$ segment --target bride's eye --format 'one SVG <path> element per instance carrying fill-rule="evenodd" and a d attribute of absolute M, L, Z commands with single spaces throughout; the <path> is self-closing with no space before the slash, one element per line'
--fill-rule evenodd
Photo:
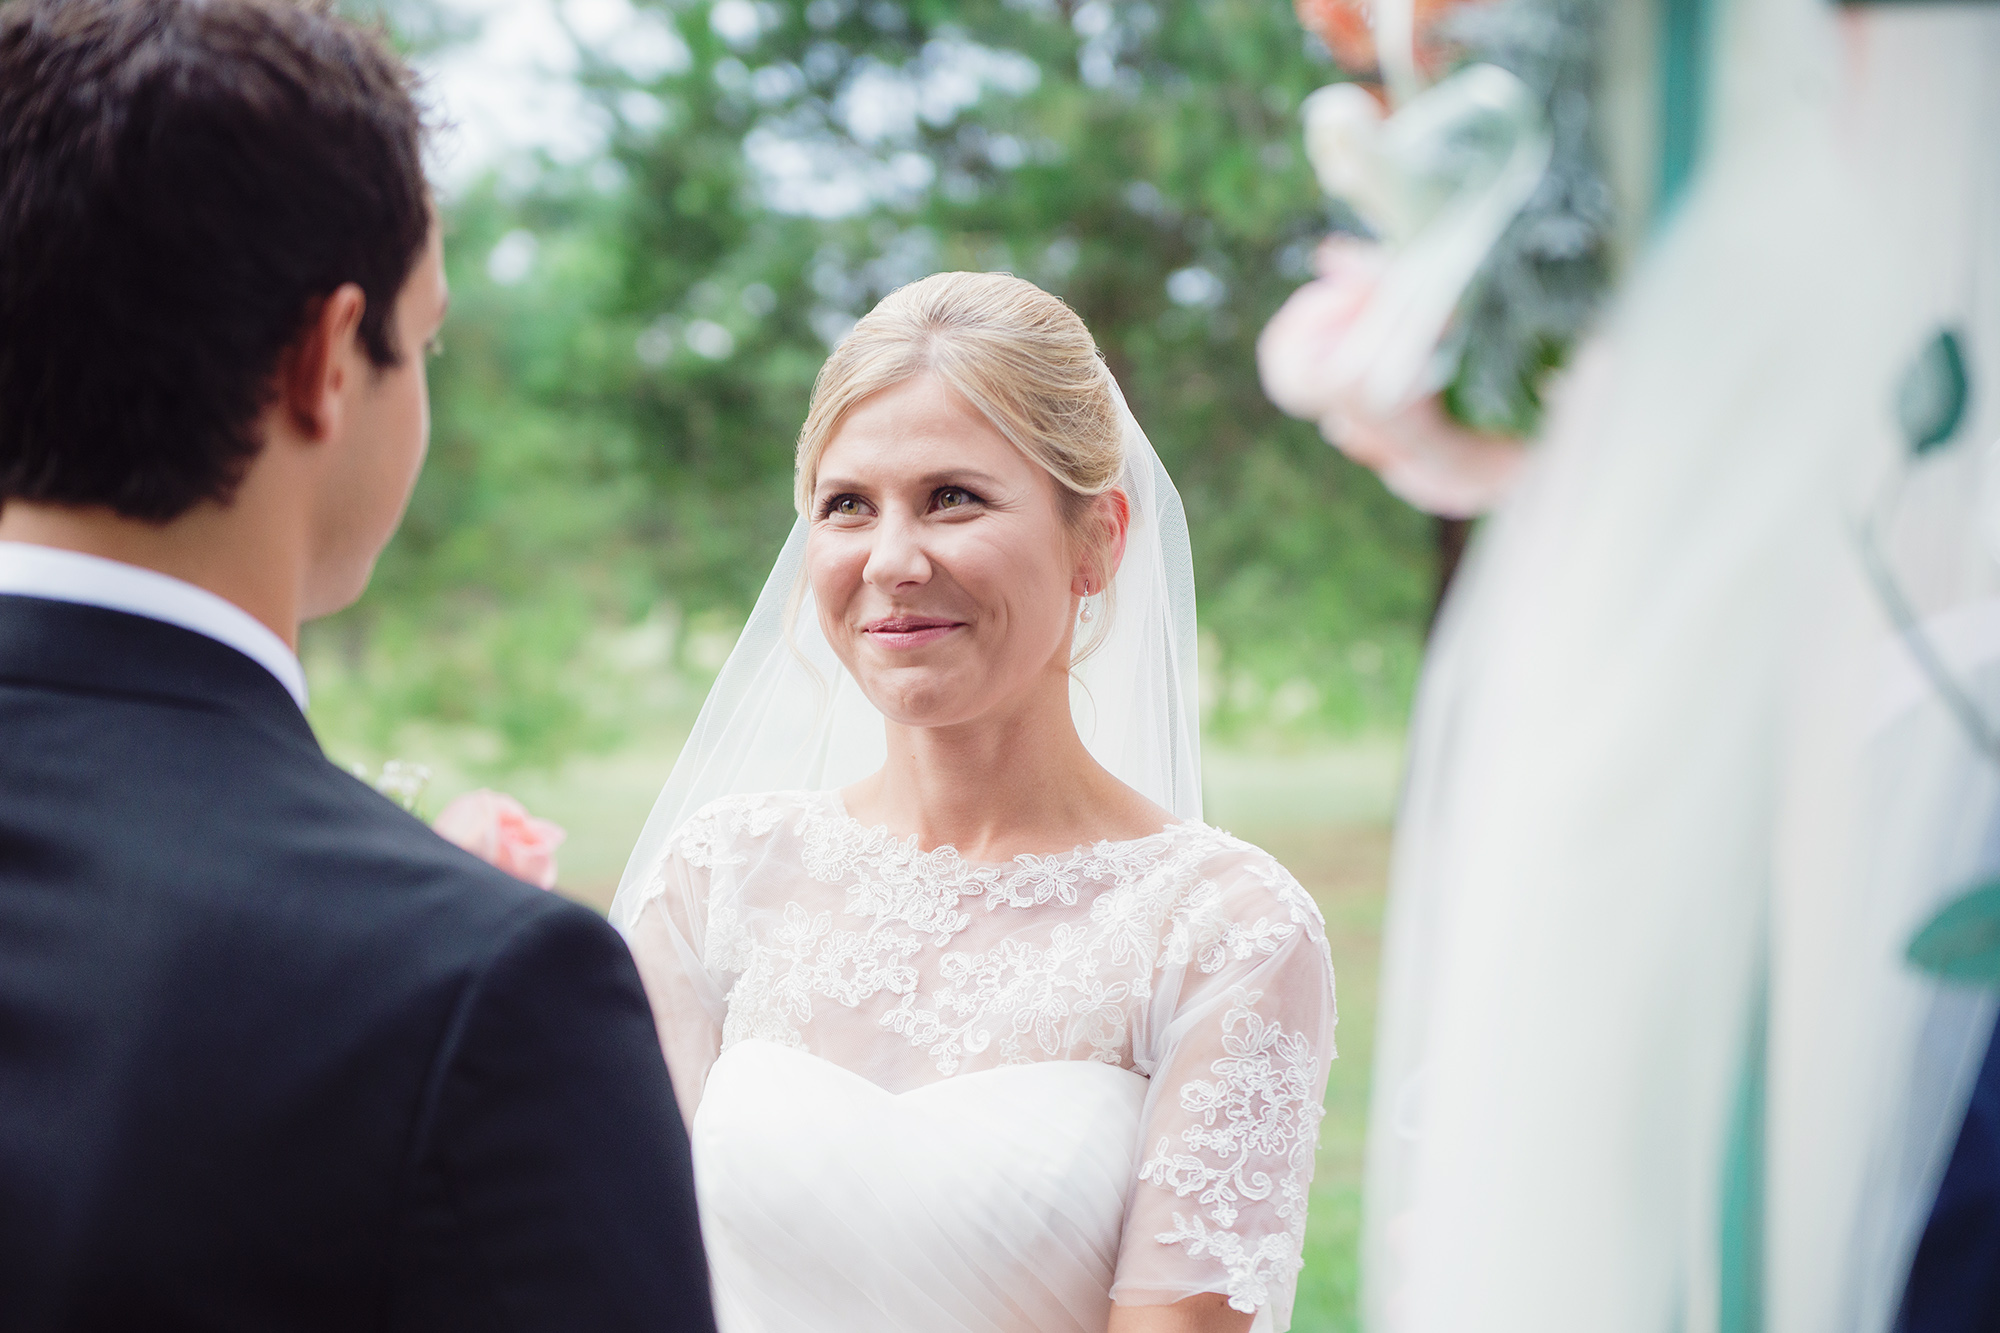
<path fill-rule="evenodd" d="M 952 510 L 965 508 L 977 503 L 979 497 L 961 487 L 943 487 L 934 494 L 934 507 L 940 510 Z"/>
<path fill-rule="evenodd" d="M 820 518 L 836 517 L 853 518 L 864 517 L 868 512 L 866 504 L 860 497 L 850 494 L 840 494 L 829 498 L 820 508 Z"/>

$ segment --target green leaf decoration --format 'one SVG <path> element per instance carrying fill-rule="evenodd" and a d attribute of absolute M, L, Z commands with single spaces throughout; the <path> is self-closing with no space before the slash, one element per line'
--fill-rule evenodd
<path fill-rule="evenodd" d="M 1954 330 L 1942 329 L 1923 347 L 1905 372 L 1897 392 L 1896 416 L 1912 454 L 1921 456 L 1949 442 L 1964 419 L 1969 396 L 1969 380 L 1960 339 Z"/>
<path fill-rule="evenodd" d="M 1980 883 L 1945 906 L 1912 939 L 1907 952 L 1908 960 L 1917 968 L 1948 981 L 1977 984 L 2000 984 L 2000 877 Z"/>

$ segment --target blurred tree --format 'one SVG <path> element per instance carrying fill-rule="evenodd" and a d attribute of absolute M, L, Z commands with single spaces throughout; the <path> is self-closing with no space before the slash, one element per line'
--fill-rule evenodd
<path fill-rule="evenodd" d="M 492 763 L 539 761 L 617 739 L 635 704 L 627 686 L 673 665 L 695 678 L 716 664 L 695 628 L 740 622 L 790 522 L 791 445 L 828 345 L 886 290 L 940 268 L 1009 269 L 1066 297 L 1090 326 L 1187 500 L 1195 547 L 1212 727 L 1293 731 L 1395 722 L 1406 704 L 1429 602 L 1426 523 L 1262 397 L 1253 363 L 1255 333 L 1301 277 L 1327 220 L 1298 142 L 1297 105 L 1335 70 L 1282 0 L 1211 0 L 1199 6 L 1041 0 L 667 1 L 586 40 L 582 79 L 609 127 L 602 161 L 493 178 L 452 203 L 453 318 L 433 378 L 438 410 L 433 456 L 407 524 L 362 605 L 314 635 L 340 680 L 326 705 L 345 730 L 386 748 L 403 718 L 463 724 L 499 738 Z M 671 665 L 622 648 L 646 618 L 681 627 Z"/>

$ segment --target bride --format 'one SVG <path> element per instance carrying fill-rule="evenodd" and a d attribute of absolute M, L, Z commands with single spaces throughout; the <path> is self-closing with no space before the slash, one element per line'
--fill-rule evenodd
<path fill-rule="evenodd" d="M 895 291 L 856 326 L 822 368 L 797 452 L 799 523 L 669 782 L 613 906 L 644 973 L 691 1141 L 723 1333 L 1027 1333 L 1288 1328 L 1335 1022 L 1332 968 L 1318 911 L 1290 875 L 1262 851 L 1200 822 L 1191 564 L 1179 500 L 1077 317 L 1058 299 L 1007 275 L 943 273 Z"/>

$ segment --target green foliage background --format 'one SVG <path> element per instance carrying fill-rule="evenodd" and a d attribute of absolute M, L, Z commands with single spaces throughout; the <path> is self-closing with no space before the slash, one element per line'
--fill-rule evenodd
<path fill-rule="evenodd" d="M 828 340 L 890 288 L 940 268 L 1009 269 L 1063 295 L 1085 319 L 1183 492 L 1193 530 L 1211 733 L 1278 743 L 1393 724 L 1404 712 L 1429 602 L 1428 524 L 1263 397 L 1254 372 L 1255 334 L 1301 279 L 1328 217 L 1299 145 L 1299 102 L 1338 73 L 1282 0 L 1205 0 L 1201 5 L 1007 0 L 655 1 L 644 9 L 676 32 L 688 58 L 656 77 L 635 78 L 616 49 L 590 53 L 581 77 L 611 128 L 599 161 L 513 165 L 446 199 L 453 311 L 433 374 L 433 451 L 407 521 L 359 606 L 308 631 L 317 724 L 338 744 L 379 756 L 449 741 L 475 770 L 545 765 L 686 720 L 790 526 L 791 447 Z M 859 133 L 842 110 L 868 81 L 912 89 L 919 113 L 886 134 Z M 776 144 L 846 168 L 826 185 L 776 196 L 753 151 Z M 421 43 L 460 36 L 428 10 L 393 15 Z M 517 281 L 497 281 L 488 259 L 501 244 L 533 257 Z M 841 180 L 887 181 L 858 207 L 837 208 Z"/>

